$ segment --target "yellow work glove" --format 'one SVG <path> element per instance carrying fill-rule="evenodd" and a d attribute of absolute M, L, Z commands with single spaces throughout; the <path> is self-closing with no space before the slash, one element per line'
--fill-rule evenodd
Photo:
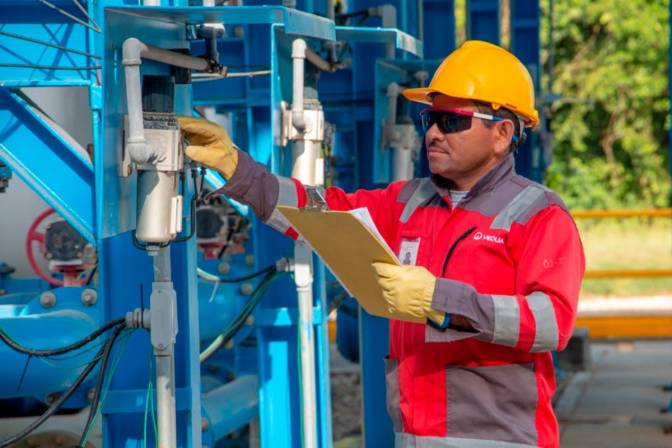
<path fill-rule="evenodd" d="M 204 119 L 184 116 L 179 116 L 178 119 L 182 131 L 189 141 L 190 145 L 185 150 L 187 156 L 193 160 L 219 172 L 228 180 L 232 177 L 236 169 L 238 161 L 238 154 L 236 146 L 232 142 L 228 134 L 223 128 L 216 124 Z"/>
<path fill-rule="evenodd" d="M 377 262 L 372 265 L 378 277 L 378 282 L 383 290 L 383 294 L 388 306 L 388 310 L 394 318 L 402 320 L 431 320 L 437 328 L 445 329 L 448 325 L 449 319 L 446 313 L 432 309 L 431 305 L 436 282 L 436 277 L 423 267 L 410 265 L 398 266 L 386 263 Z"/>

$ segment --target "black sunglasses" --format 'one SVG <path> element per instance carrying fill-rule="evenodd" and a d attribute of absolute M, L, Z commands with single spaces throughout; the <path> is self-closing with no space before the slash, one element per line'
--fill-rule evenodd
<path fill-rule="evenodd" d="M 420 115 L 423 129 L 426 133 L 435 123 L 442 133 L 454 133 L 463 131 L 471 128 L 473 118 L 477 118 L 492 121 L 500 121 L 505 120 L 505 118 L 478 112 L 456 109 L 446 109 L 433 107 L 423 110 Z"/>

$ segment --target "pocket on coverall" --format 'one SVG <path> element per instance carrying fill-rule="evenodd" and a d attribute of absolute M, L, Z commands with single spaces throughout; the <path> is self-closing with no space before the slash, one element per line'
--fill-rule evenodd
<path fill-rule="evenodd" d="M 452 365 L 446 368 L 447 396 L 447 429 L 448 437 L 494 440 L 525 444 L 536 446 L 537 442 L 535 415 L 538 400 L 537 385 L 533 363 L 472 367 Z"/>

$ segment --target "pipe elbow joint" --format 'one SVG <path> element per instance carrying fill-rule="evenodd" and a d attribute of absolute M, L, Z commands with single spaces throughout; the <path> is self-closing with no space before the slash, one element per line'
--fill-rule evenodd
<path fill-rule="evenodd" d="M 124 66 L 133 65 L 140 65 L 143 52 L 146 48 L 146 45 L 136 38 L 132 37 L 125 40 L 122 46 L 122 51 L 123 57 L 122 62 Z"/>
<path fill-rule="evenodd" d="M 398 97 L 401 92 L 401 88 L 396 82 L 392 82 L 388 85 L 387 90 L 387 96 L 390 97 Z"/>
<path fill-rule="evenodd" d="M 307 44 L 304 39 L 297 38 L 293 41 L 292 46 L 292 58 L 298 58 L 305 59 L 306 55 Z"/>
<path fill-rule="evenodd" d="M 150 162 L 152 158 L 146 141 L 144 138 L 134 137 L 130 137 L 127 139 L 126 148 L 127 152 L 133 161 L 137 164 L 142 164 Z"/>

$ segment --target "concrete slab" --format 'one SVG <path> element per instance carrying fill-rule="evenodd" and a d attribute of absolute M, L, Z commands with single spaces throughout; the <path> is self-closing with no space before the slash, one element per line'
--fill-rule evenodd
<path fill-rule="evenodd" d="M 622 343 L 594 343 L 592 347 L 593 364 L 590 370 L 574 376 L 556 403 L 556 409 L 561 427 L 561 446 L 572 448 L 632 448 L 672 448 L 672 434 L 668 433 L 672 425 L 672 415 L 659 413 L 661 409 L 667 406 L 672 395 L 662 391 L 661 386 L 672 382 L 672 340 L 658 341 L 641 341 Z"/>

